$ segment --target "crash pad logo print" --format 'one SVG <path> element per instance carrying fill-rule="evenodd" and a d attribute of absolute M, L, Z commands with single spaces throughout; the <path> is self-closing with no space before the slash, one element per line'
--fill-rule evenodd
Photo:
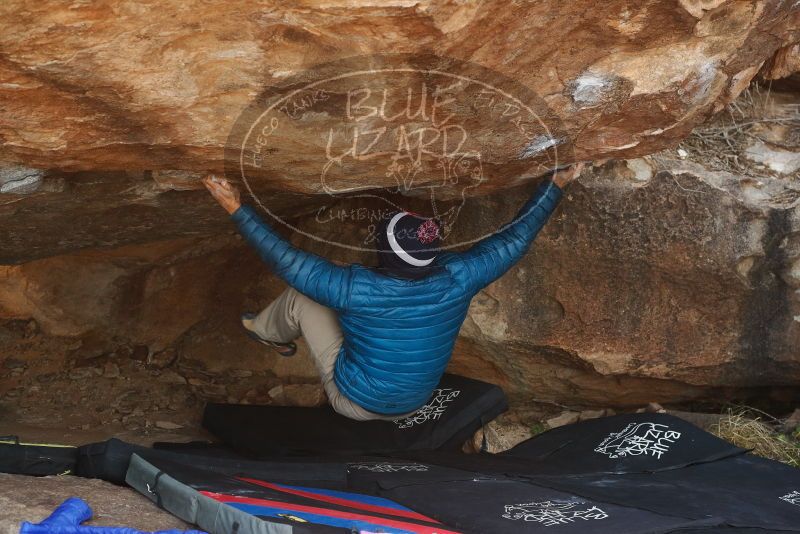
<path fill-rule="evenodd" d="M 800 506 L 800 491 L 795 490 L 790 493 L 786 495 L 780 497 L 780 499 L 797 506 Z"/>
<path fill-rule="evenodd" d="M 460 390 L 454 390 L 450 388 L 434 389 L 432 398 L 429 403 L 407 418 L 399 419 L 394 421 L 401 430 L 425 423 L 432 420 L 438 420 L 445 412 L 448 406 L 461 392 Z"/>
<path fill-rule="evenodd" d="M 550 500 L 541 502 L 533 502 L 525 504 L 505 505 L 505 513 L 501 516 L 506 519 L 540 523 L 544 526 L 548 527 L 568 524 L 577 521 L 586 521 L 606 519 L 609 515 L 597 506 L 590 506 L 585 501 Z"/>
<path fill-rule="evenodd" d="M 628 425 L 620 432 L 612 433 L 601 442 L 594 450 L 599 453 L 604 454 L 613 459 L 634 456 L 649 455 L 659 460 L 681 436 L 680 432 L 670 430 L 668 425 L 649 422 L 642 423 L 632 423 Z"/>
<path fill-rule="evenodd" d="M 360 470 L 378 473 L 409 472 L 424 472 L 429 470 L 428 466 L 421 464 L 401 464 L 393 463 L 378 462 L 374 463 L 368 463 L 352 464 L 348 467 L 353 470 Z"/>

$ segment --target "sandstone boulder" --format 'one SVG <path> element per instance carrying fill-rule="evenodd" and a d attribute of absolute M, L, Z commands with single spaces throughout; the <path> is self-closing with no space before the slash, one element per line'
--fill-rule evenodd
<path fill-rule="evenodd" d="M 564 202 L 524 260 L 474 299 L 449 370 L 502 385 L 517 406 L 534 402 L 566 404 L 578 412 L 585 406 L 637 408 L 650 402 L 670 403 L 706 399 L 790 394 L 800 377 L 800 278 L 800 182 L 779 177 L 754 180 L 723 171 L 710 171 L 693 161 L 666 152 L 657 156 L 597 165 L 570 187 Z M 143 347 L 141 365 L 170 382 L 196 384 L 194 395 L 225 395 L 262 402 L 288 402 L 276 379 L 299 391 L 315 392 L 316 372 L 301 342 L 297 357 L 281 358 L 245 337 L 238 322 L 239 312 L 262 308 L 284 288 L 248 247 L 234 236 L 172 240 L 100 251 L 88 250 L 0 268 L 0 316 L 22 324 L 6 332 L 7 354 L 27 354 L 29 359 L 6 363 L 9 375 L 36 357 L 10 347 L 53 339 L 63 349 L 47 353 L 53 360 L 132 356 L 136 347 Z M 531 188 L 525 184 L 510 192 L 483 197 L 457 231 L 471 234 L 471 225 L 495 227 L 511 217 Z M 373 257 L 295 235 L 298 245 L 336 260 L 372 263 Z M 149 354 L 173 353 L 165 370 L 147 364 Z M 358 222 L 328 228 L 329 232 L 359 234 Z M 38 326 L 33 334 L 26 326 L 32 318 Z"/>
<path fill-rule="evenodd" d="M 584 179 L 569 192 L 566 206 L 540 235 L 533 252 L 512 271 L 479 294 L 473 302 L 452 366 L 456 372 L 494 378 L 511 391 L 533 400 L 548 400 L 566 403 L 590 400 L 593 405 L 616 406 L 691 399 L 710 386 L 703 395 L 725 397 L 733 387 L 755 392 L 758 385 L 784 386 L 791 392 L 800 377 L 800 296 L 794 274 L 800 255 L 800 182 L 780 179 L 750 181 L 726 172 L 711 172 L 689 160 L 648 158 L 652 171 L 644 177 L 641 162 L 609 164 Z M 494 218 L 501 205 L 490 205 L 483 216 Z"/>
<path fill-rule="evenodd" d="M 280 358 L 242 335 L 238 315 L 264 305 L 283 290 L 197 183 L 204 171 L 222 172 L 241 183 L 246 200 L 258 204 L 297 245 L 338 261 L 370 263 L 376 219 L 397 205 L 442 218 L 453 248 L 465 246 L 509 221 L 544 170 L 577 160 L 597 161 L 567 192 L 567 198 L 528 256 L 507 275 L 475 297 L 449 370 L 501 384 L 515 406 L 539 402 L 579 414 L 588 406 L 635 408 L 645 404 L 771 396 L 789 401 L 800 378 L 800 224 L 796 118 L 746 131 L 741 145 L 710 152 L 702 142 L 672 150 L 694 127 L 735 99 L 755 77 L 777 79 L 796 71 L 800 18 L 798 3 L 779 0 L 572 1 L 406 2 L 333 1 L 267 5 L 239 0 L 44 2 L 8 0 L 0 5 L 0 397 L 4 407 L 35 419 L 32 409 L 57 410 L 46 390 L 57 391 L 70 410 L 96 402 L 95 422 L 145 425 L 163 411 L 192 411 L 209 399 L 313 405 L 323 400 L 304 345 L 295 358 Z M 753 174 L 716 165 L 727 159 L 765 170 Z M 120 394 L 147 400 L 136 414 L 131 402 L 113 403 Z M 782 98 L 796 114 L 796 92 Z"/>
<path fill-rule="evenodd" d="M 7 0 L 0 7 L 0 137 L 3 141 L 0 159 L 39 169 L 84 170 L 223 171 L 237 156 L 223 150 L 240 114 L 255 98 L 280 98 L 324 75 L 343 71 L 317 66 L 351 56 L 365 59 L 344 64 L 341 69 L 382 66 L 381 54 L 406 54 L 399 62 L 419 70 L 441 68 L 501 87 L 506 77 L 538 97 L 538 103 L 556 116 L 578 159 L 641 156 L 673 144 L 745 88 L 764 62 L 780 50 L 771 76 L 791 71 L 800 18 L 797 5 L 781 0 L 685 0 L 662 2 L 611 0 L 601 6 L 590 0 L 525 2 L 503 0 L 475 3 L 436 1 L 375 3 L 355 0 L 268 5 L 239 0 L 111 1 L 71 4 L 55 1 Z M 258 178 L 274 187 L 319 193 L 320 156 L 326 147 L 319 134 L 341 127 L 350 91 L 364 88 L 356 82 L 329 85 L 288 102 L 279 115 L 286 124 L 271 140 Z M 485 144 L 494 135 L 499 150 L 482 154 L 484 164 L 498 166 L 489 185 L 497 188 L 525 175 L 520 164 L 544 139 L 530 136 L 524 143 L 502 118 L 510 115 L 507 107 L 494 109 L 476 122 L 476 107 L 453 109 L 453 121 L 474 126 L 469 135 Z M 364 183 L 391 184 L 391 177 L 373 175 L 374 166 L 352 164 L 342 185 L 364 188 Z M 372 75 L 376 98 L 384 88 L 401 92 L 389 106 L 405 103 L 406 88 L 385 71 Z M 388 127 L 390 133 L 416 122 L 409 117 L 393 122 L 372 117 L 368 121 L 370 128 Z M 193 187 L 182 178 L 178 187 Z M 435 80 L 430 74 L 417 78 Z"/>

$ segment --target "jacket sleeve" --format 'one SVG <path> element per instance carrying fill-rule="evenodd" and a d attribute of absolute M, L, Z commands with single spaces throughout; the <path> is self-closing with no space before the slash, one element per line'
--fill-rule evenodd
<path fill-rule="evenodd" d="M 290 285 L 313 300 L 328 307 L 339 310 L 344 309 L 347 304 L 351 274 L 351 268 L 339 266 L 319 256 L 299 249 L 280 236 L 274 229 L 261 219 L 252 207 L 243 204 L 231 217 L 238 227 L 239 231 L 248 243 L 255 249 L 262 259 L 273 271 Z"/>
<path fill-rule="evenodd" d="M 477 292 L 501 276 L 526 254 L 535 238 L 557 206 L 562 196 L 562 190 L 550 180 L 539 185 L 534 194 L 521 209 L 513 220 L 504 226 L 496 233 L 480 241 L 468 250 L 451 256 L 446 263 L 458 263 L 469 290 Z"/>

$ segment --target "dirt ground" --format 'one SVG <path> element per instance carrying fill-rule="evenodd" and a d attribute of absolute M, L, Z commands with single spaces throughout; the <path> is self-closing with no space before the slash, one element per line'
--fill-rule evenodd
<path fill-rule="evenodd" d="M 90 506 L 94 513 L 92 520 L 86 524 L 130 527 L 145 531 L 176 529 L 186 530 L 192 527 L 167 512 L 160 510 L 150 501 L 131 488 L 117 486 L 103 481 L 72 476 L 36 477 L 4 474 L 0 472 L 0 534 L 17 534 L 22 521 L 37 523 L 49 516 L 57 506 L 69 497 L 83 498 Z M 114 424 L 86 429 L 70 428 L 71 420 L 56 420 L 52 426 L 38 426 L 0 419 L 0 432 L 4 435 L 17 435 L 30 442 L 76 445 L 105 440 L 114 437 L 143 445 L 149 445 L 156 441 L 188 441 L 194 439 L 210 439 L 209 435 L 196 426 L 174 430 L 166 430 L 157 428 L 130 430 L 118 424 Z"/>
<path fill-rule="evenodd" d="M 0 474 L 0 534 L 17 534 L 22 521 L 37 523 L 49 516 L 56 507 L 69 497 L 80 497 L 90 505 L 94 513 L 92 520 L 86 524 L 109 526 L 124 526 L 146 531 L 173 529 L 185 530 L 192 527 L 170 514 L 157 508 L 153 503 L 130 488 L 119 487 L 103 481 L 69 476 L 39 478 L 4 474 Z"/>

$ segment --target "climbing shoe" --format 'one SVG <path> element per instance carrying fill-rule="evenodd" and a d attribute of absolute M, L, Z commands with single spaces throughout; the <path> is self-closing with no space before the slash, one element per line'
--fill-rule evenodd
<path fill-rule="evenodd" d="M 260 336 L 255 332 L 246 326 L 245 321 L 251 321 L 256 318 L 256 314 L 251 312 L 246 312 L 241 315 L 242 324 L 248 336 L 256 341 L 272 348 L 282 356 L 287 357 L 293 356 L 297 350 L 296 344 L 294 342 L 282 343 L 271 341 Z"/>

